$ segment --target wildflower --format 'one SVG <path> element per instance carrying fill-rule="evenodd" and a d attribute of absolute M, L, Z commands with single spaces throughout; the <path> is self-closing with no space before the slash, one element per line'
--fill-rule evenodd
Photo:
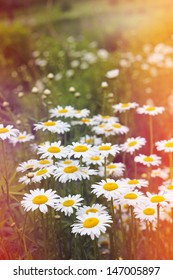
<path fill-rule="evenodd" d="M 96 184 L 92 184 L 91 186 L 92 190 L 91 192 L 95 194 L 96 194 L 97 197 L 99 197 L 103 195 L 108 201 L 112 198 L 115 199 L 113 198 L 119 197 L 121 190 L 122 192 L 123 185 L 122 187 L 122 182 L 119 180 L 116 181 L 112 179 L 108 179 L 105 181 L 106 180 L 101 180 L 101 182 L 97 182 Z"/>
<path fill-rule="evenodd" d="M 131 109 L 133 109 L 139 106 L 138 105 L 136 102 L 129 102 L 127 103 L 120 103 L 112 106 L 112 107 L 114 110 L 114 112 L 121 112 L 119 113 L 125 112 Z"/>
<path fill-rule="evenodd" d="M 156 147 L 158 151 L 171 152 L 173 152 L 173 138 L 172 138 L 168 140 L 159 141 L 155 143 Z"/>
<path fill-rule="evenodd" d="M 139 204 L 141 205 L 137 205 L 134 209 L 134 213 L 136 218 L 141 220 L 142 221 L 147 221 L 152 222 L 156 220 L 157 218 L 157 209 L 156 205 L 150 204 L 149 205 L 143 204 Z"/>
<path fill-rule="evenodd" d="M 4 140 L 7 139 L 11 139 L 13 137 L 17 137 L 15 136 L 19 135 L 19 131 L 18 130 L 13 128 L 13 125 L 7 125 L 5 128 L 3 124 L 0 124 L 0 139 Z"/>
<path fill-rule="evenodd" d="M 121 180 L 123 184 L 127 187 L 131 188 L 133 190 L 135 188 L 148 187 L 148 181 L 143 179 L 138 179 L 122 178 Z"/>
<path fill-rule="evenodd" d="M 132 154 L 137 150 L 139 150 L 142 146 L 146 144 L 146 142 L 145 138 L 141 137 L 135 137 L 137 138 L 131 137 L 133 138 L 128 138 L 125 143 L 121 145 L 121 147 L 122 151 Z"/>
<path fill-rule="evenodd" d="M 69 157 L 74 156 L 74 158 L 78 158 L 85 156 L 89 156 L 94 154 L 94 150 L 91 146 L 91 145 L 86 144 L 82 144 L 78 142 L 73 142 L 71 143 L 73 144 L 68 146 L 70 150 L 69 154 L 68 155 Z"/>
<path fill-rule="evenodd" d="M 105 157 L 107 157 L 109 155 L 115 156 L 118 152 L 119 153 L 120 150 L 118 145 L 113 145 L 110 143 L 104 143 L 96 147 L 96 150 L 100 152 L 99 153 Z"/>
<path fill-rule="evenodd" d="M 149 167 L 150 166 L 156 166 L 160 164 L 161 164 L 161 157 L 158 156 L 154 154 L 152 154 L 148 156 L 141 154 L 138 156 L 136 156 L 134 160 L 136 161 L 134 162 L 138 162 L 143 164 Z"/>
<path fill-rule="evenodd" d="M 109 79 L 113 79 L 119 76 L 119 69 L 115 69 L 111 70 L 106 73 L 106 77 Z"/>
<path fill-rule="evenodd" d="M 51 119 L 52 118 L 57 117 L 55 118 L 62 117 L 69 118 L 70 116 L 70 118 L 74 117 L 75 110 L 74 109 L 72 106 L 67 106 L 63 107 L 61 106 L 56 106 L 58 107 L 49 110 L 50 114 Z"/>
<path fill-rule="evenodd" d="M 134 206 L 138 204 L 141 204 L 143 202 L 144 198 L 144 197 L 143 193 L 137 190 L 132 190 L 131 188 L 127 188 L 127 186 L 124 191 L 124 192 L 121 193 L 119 197 L 116 198 L 117 202 L 120 204 L 128 204 L 130 206 Z"/>
<path fill-rule="evenodd" d="M 29 134 L 25 131 L 23 132 L 19 132 L 19 134 L 17 136 L 13 137 L 11 137 L 10 142 L 14 144 L 12 145 L 16 145 L 18 143 L 24 143 L 30 141 L 34 139 L 34 135 Z"/>
<path fill-rule="evenodd" d="M 123 163 L 119 162 L 120 163 L 110 163 L 106 165 L 106 173 L 107 177 L 113 176 L 114 177 L 119 177 L 123 176 L 124 171 L 125 169 L 125 165 Z M 99 167 L 99 176 L 103 177 L 104 175 L 104 167 L 102 166 L 103 167 Z"/>
<path fill-rule="evenodd" d="M 57 201 L 58 195 L 51 189 L 50 189 L 46 191 L 43 189 L 38 189 L 38 188 L 34 190 L 30 190 L 30 194 L 25 194 L 23 200 L 21 201 L 21 205 L 23 206 L 25 211 L 27 211 L 27 212 L 31 210 L 33 211 L 37 209 L 39 209 L 42 213 L 46 213 L 48 211 L 48 207 L 47 206 L 54 208 L 55 202 Z"/>
<path fill-rule="evenodd" d="M 61 146 L 61 141 L 57 141 L 59 142 L 52 142 L 54 143 L 46 142 L 42 145 L 39 145 L 38 148 L 38 154 L 42 154 L 41 157 L 42 158 L 54 158 L 59 159 L 64 158 L 68 155 L 69 151 L 69 149 L 67 147 Z"/>
<path fill-rule="evenodd" d="M 104 206 L 100 204 L 96 203 L 97 204 L 93 204 L 90 206 L 83 205 L 82 207 L 78 208 L 77 212 L 76 213 L 77 216 L 81 216 L 85 214 L 87 214 L 91 212 L 92 213 L 107 214 L 108 214 L 108 213 L 105 206 Z"/>
<path fill-rule="evenodd" d="M 159 107 L 147 105 L 143 105 L 143 107 L 141 107 L 137 108 L 137 113 L 141 114 L 145 114 L 148 115 L 153 116 L 163 113 L 165 109 L 164 107 Z"/>
<path fill-rule="evenodd" d="M 78 233 L 81 235 L 86 235 L 90 236 L 92 240 L 99 237 L 102 234 L 100 233 L 105 233 L 107 229 L 107 227 L 110 227 L 110 223 L 112 223 L 111 215 L 94 213 L 88 212 L 90 213 L 80 216 L 77 217 L 77 221 L 72 226 L 72 233 L 78 234 L 76 233 Z"/>
<path fill-rule="evenodd" d="M 17 172 L 20 172 L 31 171 L 38 167 L 37 160 L 35 159 L 31 159 L 27 161 L 19 164 L 19 165 L 16 169 Z"/>
<path fill-rule="evenodd" d="M 59 197 L 55 205 L 55 209 L 58 211 L 65 212 L 63 213 L 67 216 L 71 216 L 69 215 L 73 214 L 74 210 L 77 210 L 81 205 L 81 201 L 82 203 L 83 199 L 80 194 L 76 194 L 78 195 L 69 195 L 65 197 Z"/>
<path fill-rule="evenodd" d="M 34 129 L 36 130 L 40 130 L 40 129 L 44 131 L 48 130 L 49 131 L 53 133 L 64 134 L 64 133 L 69 131 L 70 129 L 70 125 L 67 123 L 59 120 L 57 121 L 47 120 L 49 121 L 43 122 L 39 122 L 38 124 L 34 124 Z"/>

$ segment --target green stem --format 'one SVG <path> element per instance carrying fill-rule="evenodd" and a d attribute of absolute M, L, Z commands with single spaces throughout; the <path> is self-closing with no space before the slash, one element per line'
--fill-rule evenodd
<path fill-rule="evenodd" d="M 4 163 L 4 173 L 5 171 L 4 178 L 6 186 L 6 190 L 7 194 L 6 193 L 7 197 L 7 204 L 10 210 L 9 195 L 9 188 L 8 179 L 7 164 L 6 154 L 5 145 L 3 141 L 3 140 L 1 141 L 2 145 L 2 152 Z"/>
<path fill-rule="evenodd" d="M 48 258 L 47 243 L 47 237 L 45 223 L 43 214 L 41 211 L 41 221 L 43 233 L 44 245 L 44 255 L 46 261 Z"/>
<path fill-rule="evenodd" d="M 156 242 L 156 259 L 160 258 L 159 257 L 159 242 L 160 228 L 160 205 L 158 202 L 157 207 L 157 228 L 156 233 L 157 231 Z"/>
<path fill-rule="evenodd" d="M 149 116 L 149 120 L 150 134 L 150 154 L 154 153 L 153 152 L 153 127 L 152 116 Z"/>
<path fill-rule="evenodd" d="M 106 182 L 107 176 L 107 171 L 106 173 L 107 165 L 107 160 L 105 156 L 104 159 L 104 177 Z"/>

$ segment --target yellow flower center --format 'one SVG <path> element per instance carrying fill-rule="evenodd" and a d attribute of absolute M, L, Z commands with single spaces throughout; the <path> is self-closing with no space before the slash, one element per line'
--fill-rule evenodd
<path fill-rule="evenodd" d="M 129 103 L 125 103 L 121 105 L 122 108 L 126 108 L 129 107 Z"/>
<path fill-rule="evenodd" d="M 9 129 L 5 128 L 0 128 L 0 134 L 9 132 Z"/>
<path fill-rule="evenodd" d="M 89 123 L 90 121 L 90 119 L 81 119 L 80 122 L 85 123 Z"/>
<path fill-rule="evenodd" d="M 71 160 L 66 160 L 62 163 L 69 165 L 67 164 L 70 164 L 73 162 Z"/>
<path fill-rule="evenodd" d="M 149 207 L 150 208 L 145 208 L 143 211 L 144 214 L 148 216 L 154 215 L 155 214 L 155 210 L 154 209 Z"/>
<path fill-rule="evenodd" d="M 76 110 L 76 112 L 78 115 L 81 111 L 82 110 Z"/>
<path fill-rule="evenodd" d="M 84 221 L 83 226 L 85 228 L 92 228 L 96 226 L 97 226 L 98 222 L 99 224 L 99 219 L 94 217 L 92 218 L 93 217 L 89 218 L 88 218 Z"/>
<path fill-rule="evenodd" d="M 48 172 L 47 169 L 44 169 L 40 170 L 36 172 L 36 176 L 40 176 L 46 174 Z"/>
<path fill-rule="evenodd" d="M 109 116 L 102 116 L 103 121 L 105 119 L 109 119 L 111 117 Z"/>
<path fill-rule="evenodd" d="M 35 197 L 34 197 L 32 201 L 34 204 L 38 204 L 39 205 L 44 204 L 48 201 L 48 197 L 44 195 L 39 195 Z"/>
<path fill-rule="evenodd" d="M 55 126 L 56 122 L 52 121 L 47 121 L 49 122 L 44 122 L 43 125 L 45 126 L 49 126 L 47 127 L 51 126 Z"/>
<path fill-rule="evenodd" d="M 150 201 L 153 203 L 159 203 L 165 201 L 165 198 L 164 197 L 159 195 L 154 195 L 156 196 L 151 197 Z"/>
<path fill-rule="evenodd" d="M 155 109 L 154 105 L 153 107 L 149 107 L 145 110 L 148 111 L 154 111 Z"/>
<path fill-rule="evenodd" d="M 87 147 L 83 145 L 79 145 L 79 146 L 74 147 L 73 151 L 74 149 L 74 152 L 85 152 L 89 149 Z"/>
<path fill-rule="evenodd" d="M 107 168 L 110 169 L 115 169 L 116 167 L 116 165 L 115 164 L 114 164 L 107 165 Z"/>
<path fill-rule="evenodd" d="M 62 109 L 58 110 L 58 113 L 67 113 L 69 111 L 66 109 Z"/>
<path fill-rule="evenodd" d="M 137 143 L 136 141 L 132 141 L 128 143 L 128 146 L 131 147 L 135 146 Z"/>
<path fill-rule="evenodd" d="M 128 199 L 133 200 L 138 198 L 138 195 L 134 193 L 128 193 L 123 197 L 126 199 Z"/>
<path fill-rule="evenodd" d="M 149 156 L 148 156 L 144 158 L 144 161 L 147 162 L 153 162 L 153 158 Z"/>
<path fill-rule="evenodd" d="M 111 149 L 111 147 L 107 145 L 102 145 L 104 146 L 100 146 L 99 149 L 101 151 L 107 151 Z"/>
<path fill-rule="evenodd" d="M 100 156 L 91 156 L 90 159 L 94 161 L 100 160 Z"/>
<path fill-rule="evenodd" d="M 165 147 L 172 148 L 173 148 L 173 142 L 167 142 L 165 145 Z"/>
<path fill-rule="evenodd" d="M 77 171 L 79 169 L 75 166 L 67 166 L 69 167 L 65 167 L 64 170 L 65 173 L 73 173 Z"/>
<path fill-rule="evenodd" d="M 117 123 L 111 125 L 113 126 L 113 127 L 118 129 L 121 128 L 121 125 Z"/>
<path fill-rule="evenodd" d="M 111 184 L 111 182 L 109 183 L 104 184 L 104 187 L 103 185 L 104 190 L 108 191 L 112 191 L 118 189 L 118 185 L 117 184 L 112 182 Z"/>
<path fill-rule="evenodd" d="M 59 153 L 61 151 L 59 147 L 53 146 L 50 147 L 46 150 L 51 153 Z"/>
<path fill-rule="evenodd" d="M 19 135 L 17 139 L 20 140 L 26 139 L 26 136 L 22 135 L 24 136 L 21 135 L 20 137 Z"/>
<path fill-rule="evenodd" d="M 86 142 L 88 144 L 90 144 L 94 142 L 94 140 L 92 139 L 86 139 L 85 143 Z"/>
<path fill-rule="evenodd" d="M 27 165 L 26 168 L 27 169 L 33 169 L 34 168 L 34 164 L 29 164 L 31 165 Z"/>
<path fill-rule="evenodd" d="M 140 182 L 136 179 L 132 179 L 134 180 L 129 180 L 128 183 L 130 185 L 135 185 L 139 183 Z"/>
<path fill-rule="evenodd" d="M 87 215 L 89 212 L 94 213 L 98 212 L 98 210 L 94 208 L 89 208 L 86 212 Z"/>
<path fill-rule="evenodd" d="M 39 164 L 43 165 L 48 164 L 50 164 L 50 161 L 46 159 L 42 160 L 41 161 L 40 159 Z"/>
<path fill-rule="evenodd" d="M 67 200 L 63 202 L 63 206 L 68 207 L 70 207 L 74 205 L 75 203 L 75 201 L 70 199 L 68 200 Z"/>
<path fill-rule="evenodd" d="M 166 187 L 168 190 L 173 190 L 173 185 L 170 185 Z"/>
<path fill-rule="evenodd" d="M 101 124 L 100 123 L 99 128 L 104 128 L 105 126 L 105 124 Z"/>

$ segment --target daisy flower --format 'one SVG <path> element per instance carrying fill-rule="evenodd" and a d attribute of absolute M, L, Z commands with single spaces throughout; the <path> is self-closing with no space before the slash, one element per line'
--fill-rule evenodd
<path fill-rule="evenodd" d="M 107 177 L 111 176 L 115 177 L 119 177 L 123 176 L 124 170 L 125 170 L 125 166 L 124 164 L 119 162 L 120 163 L 110 163 L 107 165 L 106 166 L 106 171 Z M 102 166 L 103 167 L 99 167 L 99 171 L 98 175 L 102 177 L 104 176 L 104 167 Z"/>
<path fill-rule="evenodd" d="M 37 183 L 42 181 L 40 180 L 46 179 L 51 177 L 51 175 L 53 175 L 55 167 L 53 166 L 49 166 L 38 170 L 35 172 L 34 171 L 34 176 L 31 180 L 33 181 L 31 182 Z"/>
<path fill-rule="evenodd" d="M 75 111 L 73 107 L 71 106 L 66 106 L 64 107 L 60 106 L 56 106 L 58 107 L 49 110 L 50 116 L 51 118 L 58 117 L 73 118 L 75 114 Z"/>
<path fill-rule="evenodd" d="M 54 165 L 53 164 L 53 160 L 51 159 L 44 158 L 46 159 L 42 159 L 38 160 L 38 168 L 41 168 L 39 169 L 44 168 L 50 166 Z"/>
<path fill-rule="evenodd" d="M 144 201 L 144 197 L 143 193 L 137 190 L 133 190 L 130 188 L 128 188 L 126 187 L 123 193 L 121 193 L 119 197 L 116 198 L 117 202 L 120 204 L 128 204 L 130 206 L 134 206 L 138 204 L 140 204 Z"/>
<path fill-rule="evenodd" d="M 23 206 L 25 211 L 33 211 L 37 209 L 39 209 L 42 213 L 46 213 L 48 210 L 48 206 L 54 208 L 55 203 L 57 200 L 58 196 L 54 191 L 50 189 L 46 191 L 43 189 L 38 189 L 38 188 L 34 190 L 30 190 L 30 194 L 25 194 L 22 201 L 21 200 L 21 205 Z"/>
<path fill-rule="evenodd" d="M 141 154 L 138 156 L 137 156 L 134 158 L 135 162 L 141 163 L 149 167 L 152 166 L 156 166 L 160 164 L 161 164 L 161 157 L 158 156 L 154 154 L 152 154 L 148 156 Z"/>
<path fill-rule="evenodd" d="M 38 167 L 38 163 L 36 159 L 31 159 L 27 161 L 19 164 L 19 165 L 16 169 L 17 172 L 20 172 L 31 171 L 37 168 Z"/>
<path fill-rule="evenodd" d="M 54 176 L 56 180 L 57 179 L 62 183 L 66 183 L 68 181 L 73 181 L 82 180 L 88 178 L 89 180 L 89 175 L 88 173 L 89 169 L 85 168 L 85 170 L 78 165 L 80 164 L 73 164 L 71 165 L 67 165 L 66 167 L 62 166 L 57 167 L 54 172 Z"/>
<path fill-rule="evenodd" d="M 101 235 L 101 233 L 105 233 L 107 229 L 107 227 L 110 227 L 110 223 L 112 223 L 112 220 L 110 215 L 104 214 L 94 213 L 88 212 L 90 213 L 80 216 L 77 217 L 77 221 L 72 226 L 72 233 L 83 235 L 87 235 L 91 237 L 92 241 L 93 240 Z"/>
<path fill-rule="evenodd" d="M 66 167 L 70 165 L 76 165 L 77 164 L 78 166 L 79 162 L 78 160 L 74 160 L 67 158 L 65 160 L 59 161 L 55 164 L 59 167 L 60 166 Z"/>
<path fill-rule="evenodd" d="M 42 154 L 41 157 L 42 158 L 53 158 L 60 159 L 65 157 L 68 156 L 69 152 L 69 148 L 67 147 L 61 146 L 61 141 L 57 141 L 59 142 L 52 142 L 54 143 L 46 142 L 42 145 L 39 145 L 38 148 L 38 154 Z"/>
<path fill-rule="evenodd" d="M 139 204 L 141 205 L 137 205 L 134 209 L 134 213 L 136 218 L 141 220 L 142 221 L 147 221 L 152 222 L 156 220 L 157 218 L 157 209 L 156 205 L 152 204 L 147 205 L 145 204 Z"/>
<path fill-rule="evenodd" d="M 76 215 L 77 216 L 83 216 L 81 215 L 87 214 L 91 212 L 92 213 L 107 214 L 108 214 L 107 209 L 106 207 L 100 204 L 96 203 L 97 204 L 91 204 L 93 205 L 89 206 L 84 205 L 77 210 Z"/>
<path fill-rule="evenodd" d="M 104 158 L 101 154 L 100 156 L 100 153 L 96 153 L 91 156 L 87 156 L 83 158 L 83 162 L 87 164 L 85 165 L 93 165 L 91 164 L 96 165 L 102 166 L 104 163 Z"/>
<path fill-rule="evenodd" d="M 102 144 L 96 147 L 95 147 L 98 152 L 105 157 L 108 157 L 110 155 L 114 156 L 118 153 L 119 153 L 120 150 L 118 145 L 113 145 L 110 143 L 102 143 Z"/>
<path fill-rule="evenodd" d="M 119 118 L 117 117 L 107 115 L 103 115 L 100 114 L 96 115 L 93 117 L 93 121 L 94 120 L 98 123 L 115 123 L 119 121 Z"/>
<path fill-rule="evenodd" d="M 74 158 L 80 158 L 82 155 L 82 157 L 87 156 L 93 155 L 94 154 L 94 150 L 91 146 L 91 145 L 86 144 L 82 144 L 78 142 L 72 142 L 72 145 L 69 145 L 68 147 L 70 151 L 69 150 L 68 156 L 70 157 L 74 156 Z"/>
<path fill-rule="evenodd" d="M 97 197 L 99 197 L 103 195 L 109 202 L 112 198 L 114 199 L 120 195 L 120 192 L 122 192 L 123 186 L 122 187 L 122 182 L 119 180 L 116 181 L 112 179 L 107 179 L 107 181 L 103 180 L 100 181 L 102 182 L 97 182 L 96 184 L 92 184 L 91 186 L 92 190 L 91 192 L 95 194 L 96 194 Z"/>
<path fill-rule="evenodd" d="M 150 192 L 146 192 L 147 198 L 149 202 L 155 204 L 159 204 L 163 206 L 166 206 L 170 200 L 170 194 L 166 193 L 162 191 L 161 193 L 161 191 L 157 194 L 151 194 Z"/>
<path fill-rule="evenodd" d="M 77 121 L 74 121 L 73 124 L 77 125 L 81 125 L 85 124 L 87 126 L 93 126 L 97 123 L 91 118 L 83 118 Z"/>
<path fill-rule="evenodd" d="M 111 127 L 113 128 L 114 134 L 121 135 L 126 134 L 129 130 L 129 128 L 128 127 L 123 125 L 119 123 L 111 123 Z"/>
<path fill-rule="evenodd" d="M 93 135 L 95 136 L 86 135 L 85 137 L 81 137 L 79 141 L 80 143 L 84 143 L 94 145 L 96 146 L 101 145 L 102 141 L 102 139 L 97 137 L 98 136 Z"/>
<path fill-rule="evenodd" d="M 83 119 L 89 116 L 90 112 L 90 110 L 86 109 L 83 109 L 79 110 L 75 110 L 74 112 L 74 116 L 72 116 L 78 119 L 82 119 L 83 117 Z"/>
<path fill-rule="evenodd" d="M 137 108 L 137 113 L 141 114 L 145 114 L 148 115 L 153 116 L 163 113 L 165 109 L 164 107 L 159 107 L 147 105 L 143 105 L 142 107 Z"/>
<path fill-rule="evenodd" d="M 169 168 L 165 167 L 164 168 L 160 169 L 162 168 L 153 169 L 151 172 L 151 177 L 155 178 L 158 177 L 162 178 L 164 180 L 168 179 L 169 175 Z"/>
<path fill-rule="evenodd" d="M 11 137 L 10 142 L 14 144 L 12 145 L 16 145 L 18 143 L 23 143 L 33 140 L 35 138 L 34 135 L 29 134 L 25 131 L 23 132 L 19 132 L 18 136 L 14 137 Z"/>
<path fill-rule="evenodd" d="M 172 138 L 168 140 L 159 141 L 155 143 L 156 147 L 158 151 L 171 152 L 173 152 L 173 138 Z"/>
<path fill-rule="evenodd" d="M 133 138 L 128 138 L 124 144 L 121 144 L 121 148 L 123 152 L 126 152 L 132 154 L 137 150 L 138 150 L 143 146 L 147 143 L 146 142 L 145 138 L 141 137 L 135 137 L 137 138 L 131 137 Z"/>
<path fill-rule="evenodd" d="M 74 213 L 74 210 L 77 210 L 81 205 L 81 201 L 82 203 L 83 199 L 80 194 L 76 194 L 78 195 L 69 195 L 65 197 L 59 197 L 55 205 L 55 209 L 58 211 L 64 212 L 65 216 L 69 216 Z"/>
<path fill-rule="evenodd" d="M 158 188 L 160 192 L 165 192 L 169 193 L 173 192 L 173 184 L 170 180 L 166 180 L 168 181 L 162 182 L 164 183 L 160 186 Z"/>
<path fill-rule="evenodd" d="M 7 139 L 11 139 L 13 137 L 17 137 L 15 136 L 19 135 L 19 130 L 13 128 L 13 125 L 7 125 L 6 127 L 2 124 L 0 124 L 0 139 L 4 140 Z"/>
<path fill-rule="evenodd" d="M 136 102 L 130 102 L 128 103 L 120 103 L 112 106 L 112 107 L 115 113 L 116 112 L 121 112 L 119 113 L 125 112 L 131 109 L 133 109 L 139 106 L 138 105 Z"/>
<path fill-rule="evenodd" d="M 59 120 L 57 121 L 47 120 L 49 121 L 43 122 L 39 122 L 38 124 L 34 124 L 34 130 L 37 130 L 35 131 L 42 129 L 40 130 L 46 131 L 46 130 L 51 132 L 53 133 L 64 134 L 64 133 L 69 131 L 70 129 L 70 125 L 67 123 Z"/>
<path fill-rule="evenodd" d="M 123 184 L 127 187 L 131 188 L 133 190 L 135 188 L 148 187 L 148 183 L 149 184 L 147 180 L 142 179 L 138 179 L 122 178 L 121 180 Z"/>

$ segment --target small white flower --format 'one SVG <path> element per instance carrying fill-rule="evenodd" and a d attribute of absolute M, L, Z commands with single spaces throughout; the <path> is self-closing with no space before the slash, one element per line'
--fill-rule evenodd
<path fill-rule="evenodd" d="M 141 114 L 145 114 L 148 115 L 153 116 L 163 113 L 165 109 L 164 107 L 159 107 L 147 105 L 143 105 L 142 107 L 137 108 L 137 113 Z"/>
<path fill-rule="evenodd" d="M 33 211 L 37 209 L 39 209 L 42 213 L 46 213 L 48 211 L 48 207 L 47 206 L 54 208 L 55 203 L 57 200 L 58 196 L 54 191 L 50 189 L 46 191 L 43 189 L 38 189 L 38 188 L 34 190 L 30 190 L 30 194 L 26 194 L 21 202 L 21 204 L 24 208 L 25 211 Z"/>
<path fill-rule="evenodd" d="M 111 155 L 114 156 L 119 153 L 120 149 L 118 145 L 114 144 L 116 145 L 112 145 L 111 143 L 103 143 L 103 144 L 96 147 L 95 147 L 96 149 L 102 156 L 107 157 L 109 156 L 107 155 Z"/>
<path fill-rule="evenodd" d="M 113 79 L 119 76 L 119 69 L 115 69 L 111 70 L 106 73 L 106 77 L 109 79 Z"/>
<path fill-rule="evenodd" d="M 131 190 L 131 188 L 126 187 L 124 191 L 120 194 L 120 196 L 116 198 L 116 201 L 120 204 L 128 204 L 130 206 L 134 206 L 138 204 L 141 204 L 144 200 L 145 197 L 144 197 L 143 193 L 137 190 Z"/>
<path fill-rule="evenodd" d="M 81 205 L 81 201 L 82 203 L 83 199 L 80 194 L 76 194 L 78 195 L 69 195 L 65 197 L 62 197 L 58 198 L 58 199 L 55 205 L 55 209 L 58 211 L 65 212 L 63 213 L 67 216 L 71 216 L 69 215 L 73 214 L 74 210 L 77 210 Z"/>
<path fill-rule="evenodd" d="M 50 114 L 51 119 L 52 118 L 56 117 L 59 118 L 57 117 L 73 118 L 75 113 L 75 109 L 71 106 L 66 106 L 64 107 L 60 106 L 56 106 L 58 107 L 49 110 Z"/>
<path fill-rule="evenodd" d="M 14 144 L 12 145 L 16 145 L 18 143 L 23 143 L 33 140 L 35 138 L 34 135 L 29 134 L 25 131 L 23 132 L 18 132 L 20 133 L 16 136 L 14 137 L 11 137 L 10 142 Z"/>
<path fill-rule="evenodd" d="M 94 154 L 94 150 L 91 146 L 91 145 L 86 144 L 82 144 L 78 142 L 72 142 L 72 145 L 69 145 L 68 147 L 70 151 L 69 152 L 68 156 L 70 157 L 74 156 L 74 158 L 80 158 L 82 155 L 82 157 L 87 156 L 92 156 Z"/>
<path fill-rule="evenodd" d="M 133 109 L 139 106 L 138 105 L 136 102 L 130 102 L 128 103 L 120 103 L 112 106 L 112 107 L 114 110 L 114 112 L 121 112 L 119 113 L 125 112 L 131 109 Z"/>
<path fill-rule="evenodd" d="M 64 134 L 64 133 L 69 131 L 70 129 L 70 125 L 67 123 L 59 120 L 57 121 L 47 120 L 49 121 L 43 122 L 39 122 L 38 124 L 34 124 L 34 129 L 36 130 L 40 130 L 40 129 L 44 131 L 49 131 L 53 133 Z"/>
<path fill-rule="evenodd" d="M 31 159 L 27 161 L 19 164 L 19 165 L 16 169 L 17 172 L 19 172 L 32 171 L 38 167 L 38 161 L 35 159 Z"/>
<path fill-rule="evenodd" d="M 111 177 L 109 176 L 115 177 L 119 177 L 123 176 L 124 171 L 125 169 L 125 165 L 123 163 L 119 162 L 120 163 L 110 163 L 107 165 L 106 166 L 106 173 L 107 177 Z M 98 175 L 102 177 L 104 177 L 105 173 L 104 175 L 104 167 L 102 166 L 103 167 L 99 167 L 99 173 Z"/>
<path fill-rule="evenodd" d="M 13 137 L 17 137 L 15 136 L 19 135 L 19 130 L 13 128 L 13 125 L 7 125 L 5 128 L 3 124 L 0 124 L 0 139 L 4 140 L 7 139 L 11 139 Z"/>
<path fill-rule="evenodd" d="M 87 214 L 91 212 L 92 213 L 107 214 L 108 214 L 107 208 L 104 206 L 100 204 L 96 203 L 97 204 L 93 204 L 90 206 L 83 205 L 82 207 L 78 208 L 77 213 L 76 211 L 76 216 L 83 216 L 81 215 Z"/>
<path fill-rule="evenodd" d="M 131 137 L 133 138 L 128 138 L 125 143 L 121 145 L 121 147 L 122 151 L 132 154 L 137 150 L 138 150 L 143 146 L 147 143 L 146 142 L 145 138 L 141 137 L 135 137 L 137 138 Z"/>
<path fill-rule="evenodd" d="M 134 160 L 136 161 L 134 162 L 142 163 L 144 165 L 149 166 L 147 167 L 152 166 L 156 166 L 160 164 L 161 164 L 161 157 L 158 156 L 154 154 L 152 154 L 148 156 L 141 154 L 138 156 L 136 156 Z"/>
<path fill-rule="evenodd" d="M 69 153 L 69 148 L 62 146 L 61 145 L 61 141 L 57 141 L 59 142 L 52 142 L 54 143 L 46 142 L 43 144 L 38 146 L 38 154 L 42 154 L 41 157 L 42 158 L 54 158 L 58 159 L 65 158 Z"/>
<path fill-rule="evenodd" d="M 76 233 L 78 233 L 83 236 L 84 235 L 89 235 L 91 238 L 93 240 L 101 235 L 101 233 L 105 233 L 107 229 L 107 227 L 110 227 L 110 223 L 112 223 L 111 215 L 94 213 L 89 212 L 88 214 L 80 216 L 77 217 L 77 221 L 72 226 L 72 233 L 78 234 Z"/>
<path fill-rule="evenodd" d="M 158 151 L 171 152 L 173 152 L 173 138 L 172 138 L 168 140 L 159 141 L 155 143 L 156 147 Z"/>
<path fill-rule="evenodd" d="M 140 189 L 142 187 L 148 187 L 148 183 L 149 184 L 147 180 L 142 179 L 138 179 L 122 178 L 121 180 L 123 184 L 127 187 L 131 188 L 133 190 L 134 188 L 138 188 Z"/>

